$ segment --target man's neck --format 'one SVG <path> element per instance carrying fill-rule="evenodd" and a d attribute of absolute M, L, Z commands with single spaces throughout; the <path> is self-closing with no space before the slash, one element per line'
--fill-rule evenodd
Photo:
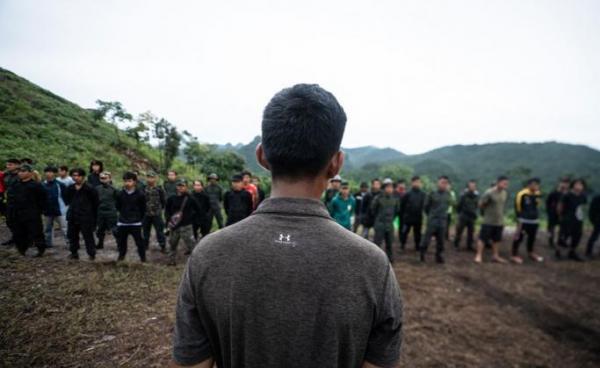
<path fill-rule="evenodd" d="M 283 197 L 304 198 L 320 200 L 322 194 L 327 185 L 327 178 L 323 179 L 324 178 L 317 177 L 317 178 L 297 180 L 283 179 L 273 179 L 271 194 L 271 198 Z"/>

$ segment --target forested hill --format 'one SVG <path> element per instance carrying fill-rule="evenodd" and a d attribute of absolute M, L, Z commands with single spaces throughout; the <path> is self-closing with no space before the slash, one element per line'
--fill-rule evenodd
<path fill-rule="evenodd" d="M 443 147 L 418 155 L 407 155 L 390 148 L 379 148 L 371 146 L 345 149 L 347 159 L 343 171 L 344 175 L 357 181 L 369 179 L 376 176 L 391 176 L 395 179 L 402 177 L 406 178 L 410 175 L 417 174 L 434 178 L 442 174 L 448 175 L 454 182 L 462 183 L 471 178 L 475 178 L 485 186 L 499 175 L 507 175 L 513 178 L 513 187 L 519 186 L 527 177 L 538 176 L 544 181 L 544 187 L 548 190 L 560 176 L 584 177 L 596 191 L 600 190 L 600 151 L 581 145 L 576 145 L 553 142 L 544 143 L 499 143 L 476 145 L 459 145 Z M 254 148 L 261 138 L 257 137 L 248 145 L 227 145 L 220 148 L 233 150 L 245 158 L 249 167 L 260 170 L 254 159 Z"/>
<path fill-rule="evenodd" d="M 36 167 L 41 170 L 47 164 L 81 165 L 85 168 L 92 158 L 103 160 L 106 168 L 116 172 L 132 169 L 142 170 L 159 168 L 159 152 L 148 145 L 139 143 L 102 119 L 95 119 L 93 111 L 85 109 L 34 84 L 5 69 L 0 69 L 0 147 L 0 159 L 15 157 L 19 158 L 28 157 L 34 160 Z"/>

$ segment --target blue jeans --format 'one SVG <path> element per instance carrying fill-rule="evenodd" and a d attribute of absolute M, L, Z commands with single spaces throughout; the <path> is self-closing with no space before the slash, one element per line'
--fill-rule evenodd
<path fill-rule="evenodd" d="M 54 226 L 55 222 L 59 223 L 62 232 L 66 243 L 68 246 L 67 229 L 67 222 L 65 216 L 44 216 L 45 228 L 45 240 L 47 248 L 53 246 Z"/>

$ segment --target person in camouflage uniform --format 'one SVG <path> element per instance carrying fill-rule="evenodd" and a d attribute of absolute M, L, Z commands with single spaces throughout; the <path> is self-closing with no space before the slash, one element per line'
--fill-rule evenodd
<path fill-rule="evenodd" d="M 216 218 L 219 229 L 223 228 L 223 219 L 221 207 L 221 203 L 223 198 L 223 189 L 218 183 L 219 178 L 217 174 L 211 173 L 208 177 L 209 182 L 204 191 L 208 196 L 210 200 L 210 210 L 208 216 L 208 222 L 212 225 L 213 221 L 213 217 Z"/>
<path fill-rule="evenodd" d="M 427 216 L 427 224 L 426 231 L 420 246 L 420 261 L 424 262 L 428 247 L 432 237 L 436 236 L 436 263 L 444 263 L 443 253 L 444 249 L 445 231 L 447 224 L 448 216 L 448 209 L 451 203 L 451 197 L 448 190 L 449 186 L 449 179 L 445 176 L 440 176 L 438 180 L 437 190 L 430 193 L 426 199 L 424 209 Z"/>
<path fill-rule="evenodd" d="M 194 219 L 201 211 L 200 207 L 188 191 L 188 185 L 186 180 L 182 179 L 177 181 L 177 195 L 168 198 L 165 208 L 165 215 L 169 228 L 169 242 L 170 246 L 169 253 L 169 265 L 175 265 L 178 245 L 179 241 L 183 240 L 187 248 L 184 254 L 189 255 L 194 249 L 196 242 L 194 238 L 193 227 L 193 223 Z M 176 224 L 172 224 L 172 217 L 179 213 L 181 214 L 180 221 Z"/>
<path fill-rule="evenodd" d="M 374 217 L 374 224 L 375 234 L 374 241 L 376 245 L 380 246 L 385 239 L 385 250 L 390 262 L 394 262 L 392 246 L 393 242 L 394 227 L 393 223 L 395 218 L 399 213 L 400 207 L 400 200 L 394 193 L 393 181 L 388 178 L 383 181 L 384 192 L 375 197 L 371 203 L 371 210 Z"/>
<path fill-rule="evenodd" d="M 111 179 L 111 172 L 100 172 L 99 179 L 101 184 L 95 187 L 98 194 L 99 202 L 97 213 L 97 223 L 96 234 L 98 241 L 96 245 L 96 249 L 103 249 L 104 245 L 104 240 L 106 232 L 109 231 L 115 236 L 116 225 L 118 216 L 116 206 L 116 196 L 117 190 L 113 187 Z"/>
<path fill-rule="evenodd" d="M 166 249 L 166 241 L 164 233 L 165 224 L 162 216 L 162 212 L 165 207 L 166 201 L 165 191 L 161 187 L 157 185 L 158 176 L 154 171 L 149 171 L 146 176 L 146 183 L 143 191 L 145 195 L 146 203 L 146 210 L 144 218 L 142 222 L 142 227 L 144 243 L 145 248 L 148 249 L 149 245 L 152 227 L 154 227 L 157 241 L 162 252 L 164 253 Z"/>

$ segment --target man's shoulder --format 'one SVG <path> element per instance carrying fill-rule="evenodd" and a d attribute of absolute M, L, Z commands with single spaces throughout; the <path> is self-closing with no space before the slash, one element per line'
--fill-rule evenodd
<path fill-rule="evenodd" d="M 302 246 L 302 242 L 313 244 L 318 244 L 323 247 L 330 247 L 331 251 L 337 253 L 342 252 L 350 257 L 355 258 L 359 257 L 370 264 L 375 263 L 385 265 L 389 262 L 385 253 L 373 243 L 339 225 L 332 219 L 315 217 L 311 226 L 312 232 L 301 239 L 292 234 L 292 239 L 298 246 Z M 248 242 L 270 241 L 264 230 L 268 227 L 263 216 L 254 214 L 241 221 L 212 233 L 202 238 L 194 250 L 193 257 L 200 258 L 219 256 L 223 253 L 224 248 L 237 247 L 245 251 L 249 249 Z M 273 235 L 273 241 L 277 240 L 279 233 L 275 231 Z"/>

